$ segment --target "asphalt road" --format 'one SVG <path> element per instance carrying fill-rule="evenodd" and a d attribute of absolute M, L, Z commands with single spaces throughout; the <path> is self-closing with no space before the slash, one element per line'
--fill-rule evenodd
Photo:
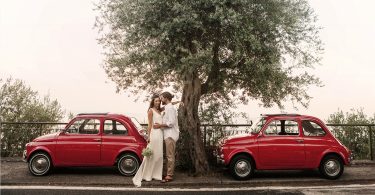
<path fill-rule="evenodd" d="M 63 187 L 59 186 L 3 186 L 1 190 L 1 194 L 34 195 L 48 194 L 55 195 L 65 194 L 80 195 L 102 195 L 109 194 L 113 195 L 120 194 L 125 194 L 144 195 L 142 194 L 153 195 L 165 194 L 168 195 L 185 195 L 198 194 L 196 195 L 205 194 L 211 195 L 224 194 L 232 195 L 253 194 L 291 194 L 295 195 L 304 194 L 308 195 L 327 194 L 373 194 L 375 191 L 375 183 L 370 185 L 350 185 L 332 186 L 328 188 L 326 186 L 304 187 L 297 187 L 293 188 L 285 187 L 263 187 L 231 188 L 209 188 L 191 189 L 171 188 L 167 189 L 159 188 L 135 188 L 91 187 L 71 187 L 67 186 Z"/>
<path fill-rule="evenodd" d="M 189 176 L 187 173 L 177 172 L 174 181 L 163 185 L 160 181 L 142 182 L 142 188 L 135 188 L 132 183 L 131 177 L 125 177 L 118 174 L 115 168 L 57 168 L 49 175 L 40 177 L 32 176 L 29 172 L 26 163 L 18 161 L 11 161 L 1 160 L 1 194 L 77 194 L 81 195 L 90 194 L 183 194 L 232 194 L 236 195 L 245 194 L 324 194 L 374 194 L 375 188 L 375 164 L 374 162 L 345 167 L 344 173 L 340 179 L 336 180 L 327 180 L 320 177 L 318 171 L 314 170 L 295 171 L 291 170 L 285 171 L 257 171 L 252 179 L 245 181 L 236 181 L 226 172 L 217 172 L 209 175 L 198 177 Z"/>

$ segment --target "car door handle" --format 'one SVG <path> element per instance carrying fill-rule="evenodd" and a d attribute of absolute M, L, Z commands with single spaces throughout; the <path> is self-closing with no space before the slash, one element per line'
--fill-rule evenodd
<path fill-rule="evenodd" d="M 101 141 L 101 139 L 99 138 L 96 138 L 92 140 L 96 141 Z"/>
<path fill-rule="evenodd" d="M 295 140 L 299 143 L 303 143 L 305 141 L 301 139 L 297 139 L 299 140 Z"/>

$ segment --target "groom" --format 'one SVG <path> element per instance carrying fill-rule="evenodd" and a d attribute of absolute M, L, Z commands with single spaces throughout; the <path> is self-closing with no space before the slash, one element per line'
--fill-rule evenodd
<path fill-rule="evenodd" d="M 178 140 L 179 136 L 179 131 L 177 115 L 177 111 L 171 102 L 173 97 L 174 97 L 171 93 L 167 92 L 163 92 L 160 97 L 161 99 L 162 104 L 165 105 L 165 114 L 163 117 L 163 123 L 161 124 L 154 124 L 154 128 L 159 128 L 163 129 L 164 139 L 165 144 L 166 146 L 167 168 L 167 175 L 163 180 L 162 182 L 168 182 L 173 180 L 174 171 L 175 165 L 175 155 L 176 141 Z"/>

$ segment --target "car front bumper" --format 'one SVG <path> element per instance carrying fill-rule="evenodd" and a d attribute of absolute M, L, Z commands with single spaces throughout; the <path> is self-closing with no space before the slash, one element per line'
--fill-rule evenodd
<path fill-rule="evenodd" d="M 219 165 L 224 165 L 225 161 L 224 160 L 224 155 L 219 153 L 216 149 L 213 154 L 216 158 L 216 163 Z"/>
<path fill-rule="evenodd" d="M 354 154 L 351 152 L 348 159 L 348 165 L 351 165 L 354 158 Z"/>
<path fill-rule="evenodd" d="M 222 156 L 217 156 L 217 164 L 222 165 L 224 165 L 224 161 L 225 162 Z"/>
<path fill-rule="evenodd" d="M 27 162 L 27 150 L 24 150 L 23 153 L 23 158 L 22 158 L 24 162 Z"/>

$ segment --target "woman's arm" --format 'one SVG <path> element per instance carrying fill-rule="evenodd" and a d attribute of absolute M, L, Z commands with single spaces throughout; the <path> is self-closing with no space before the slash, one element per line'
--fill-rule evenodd
<path fill-rule="evenodd" d="M 153 113 L 151 109 L 152 109 L 151 107 L 148 111 L 148 122 L 147 133 L 149 137 L 151 132 L 153 121 Z"/>
<path fill-rule="evenodd" d="M 155 123 L 153 128 L 157 129 L 162 128 L 160 129 L 166 128 L 170 128 L 174 125 L 175 125 L 177 121 L 176 122 L 177 117 L 175 108 L 173 106 L 171 107 L 167 107 L 165 111 L 165 115 L 162 117 L 166 119 L 164 120 L 163 118 L 163 124 Z M 165 121 L 165 124 L 164 122 Z"/>

